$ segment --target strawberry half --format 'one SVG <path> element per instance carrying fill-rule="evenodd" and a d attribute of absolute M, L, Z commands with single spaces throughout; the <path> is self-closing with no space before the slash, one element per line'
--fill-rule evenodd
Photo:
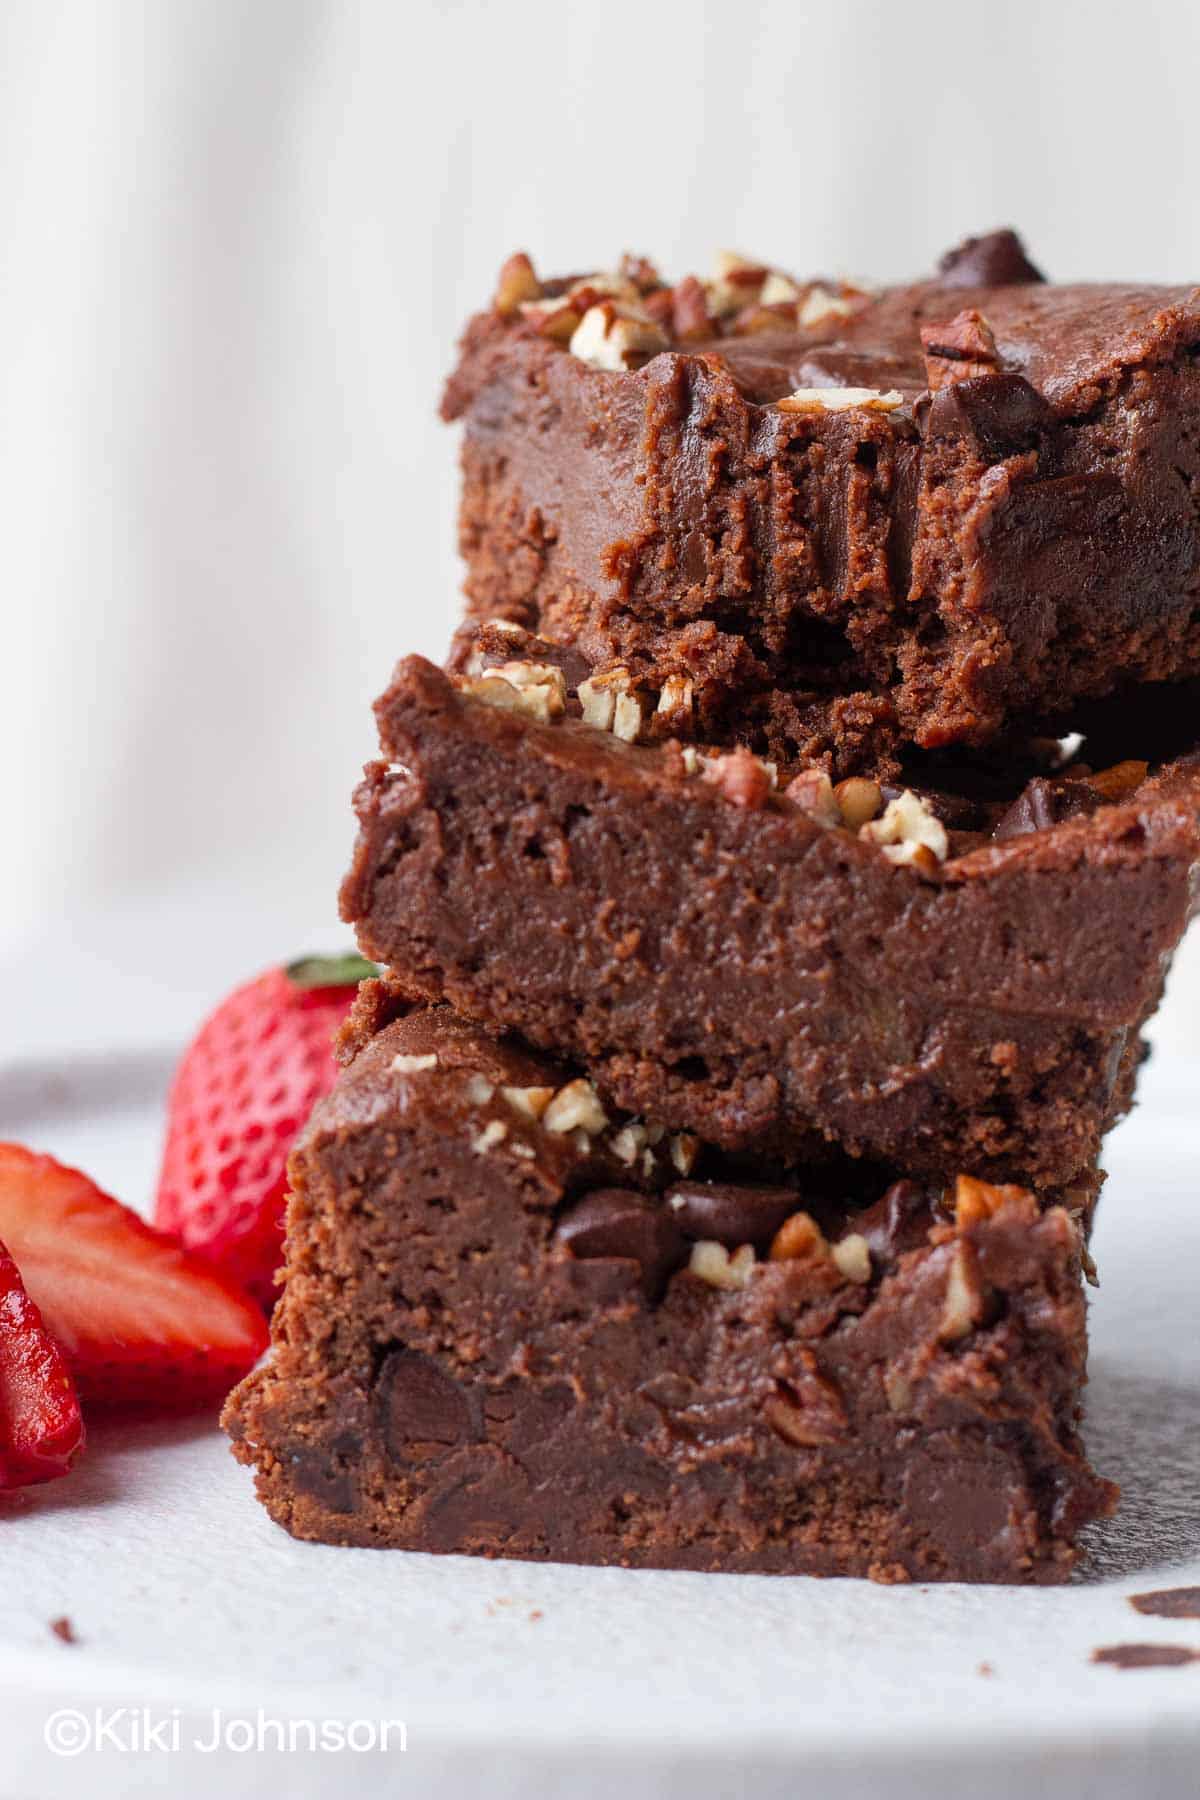
<path fill-rule="evenodd" d="M 86 1175 L 17 1144 L 0 1143 L 0 1237 L 7 1245 L 48 1331 L 61 1348 L 86 1404 L 175 1410 L 219 1400 L 263 1351 L 269 1335 L 260 1309 L 235 1284 L 99 1189 Z"/>
<path fill-rule="evenodd" d="M 25 1289 L 13 1258 L 0 1242 L 0 1491 L 47 1481 L 66 1474 L 84 1444 L 84 1427 L 74 1384 L 60 1348 L 46 1330 L 38 1309 Z"/>
<path fill-rule="evenodd" d="M 332 1087 L 337 1071 L 331 1041 L 352 1005 L 360 981 L 378 971 L 356 954 L 337 958 L 313 958 L 269 971 L 232 993 L 203 1024 L 178 1066 L 169 1101 L 168 1129 L 154 1215 L 156 1223 L 232 1275 L 269 1310 L 275 1301 L 287 1196 L 286 1157 L 315 1103 Z"/>

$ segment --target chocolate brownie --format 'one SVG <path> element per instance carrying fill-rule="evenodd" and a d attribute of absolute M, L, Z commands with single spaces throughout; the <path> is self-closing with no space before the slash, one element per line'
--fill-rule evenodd
<path fill-rule="evenodd" d="M 1200 757 L 1148 773 L 1145 762 L 1040 775 L 1007 802 L 889 790 L 861 779 L 834 789 L 820 771 L 804 770 L 783 789 L 745 749 L 711 757 L 673 742 L 653 747 L 621 741 L 623 695 L 584 681 L 582 705 L 554 664 L 523 659 L 453 679 L 418 657 L 402 662 L 377 709 L 383 755 L 358 790 L 359 839 L 341 904 L 364 949 L 407 995 L 440 1001 L 582 1065 L 608 1102 L 721 1146 L 803 1161 L 821 1140 L 917 1174 L 970 1173 L 1040 1187 L 1069 1183 L 1095 1159 L 1102 1133 L 1129 1099 L 1141 1023 L 1156 1003 L 1167 962 L 1186 925 L 1200 848 Z"/>
<path fill-rule="evenodd" d="M 1117 1491 L 1088 1468 L 1077 1433 L 1086 1354 L 1080 1219 L 1025 1192 L 964 1179 L 947 1189 L 900 1180 L 847 1202 L 828 1178 L 726 1170 L 712 1151 L 610 1114 L 586 1079 L 437 1010 L 401 1018 L 367 1041 L 315 1114 L 292 1159 L 286 1285 L 274 1317 L 274 1358 L 232 1394 L 224 1420 L 270 1514 L 296 1536 L 328 1542 L 654 1567 L 869 1575 L 880 1580 L 1058 1581 L 1072 1569 L 1080 1526 L 1114 1509 Z"/>
<path fill-rule="evenodd" d="M 732 258 L 707 285 L 689 277 L 669 288 L 645 262 L 609 275 L 540 282 L 522 257 L 507 265 L 494 304 L 470 322 L 442 409 L 465 422 L 460 538 L 473 614 L 506 617 L 581 651 L 595 668 L 624 667 L 650 706 L 673 683 L 677 729 L 781 758 L 820 756 L 835 775 L 888 772 L 903 743 L 984 745 L 1020 717 L 1051 718 L 1076 698 L 1200 671 L 1200 292 L 1189 287 L 1046 284 L 1008 232 L 953 251 L 933 278 L 872 295 L 843 283 L 801 282 Z"/>

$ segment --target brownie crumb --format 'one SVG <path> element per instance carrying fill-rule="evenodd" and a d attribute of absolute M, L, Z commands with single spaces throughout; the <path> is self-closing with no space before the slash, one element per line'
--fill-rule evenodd
<path fill-rule="evenodd" d="M 72 1621 L 69 1616 L 64 1615 L 50 1621 L 49 1626 L 52 1633 L 62 1642 L 71 1645 L 77 1644 L 79 1641 Z"/>
<path fill-rule="evenodd" d="M 1109 1665 L 1123 1670 L 1162 1667 L 1176 1667 L 1200 1661 L 1200 1653 L 1185 1646 L 1141 1643 L 1129 1643 L 1097 1648 L 1091 1658 L 1092 1663 Z"/>
<path fill-rule="evenodd" d="M 1183 1586 L 1175 1588 L 1151 1591 L 1130 1596 L 1130 1604 L 1139 1613 L 1161 1617 L 1195 1619 L 1200 1618 L 1200 1586 Z"/>

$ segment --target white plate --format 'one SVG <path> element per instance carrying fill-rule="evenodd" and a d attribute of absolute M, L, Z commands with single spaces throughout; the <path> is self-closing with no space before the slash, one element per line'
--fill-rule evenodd
<path fill-rule="evenodd" d="M 1096 1465 L 1124 1485 L 1120 1517 L 1093 1532 L 1088 1571 L 1061 1590 L 910 1586 L 574 1569 L 297 1545 L 269 1523 L 211 1423 L 95 1429 L 87 1458 L 69 1479 L 0 1504 L 0 1794 L 1195 1795 L 1200 1754 L 1200 1665 L 1125 1673 L 1090 1660 L 1096 1647 L 1132 1641 L 1200 1646 L 1200 1624 L 1138 1616 L 1129 1593 L 1200 1580 L 1200 1216 L 1195 1068 L 1147 1072 L 1142 1106 L 1110 1142 L 1111 1177 L 1095 1239 L 1103 1286 L 1094 1305 L 1089 1441 Z M 140 1204 L 152 1189 L 171 1056 L 127 1049 L 11 1068 L 0 1077 L 0 1136 L 19 1136 L 91 1170 L 107 1187 Z M 357 1742 L 378 1744 L 384 1723 L 406 1726 L 407 1753 L 390 1724 L 388 1749 L 277 1750 L 277 1721 L 360 1721 Z M 58 1708 L 81 1714 L 94 1735 L 98 1707 L 107 1743 L 57 1757 L 45 1746 L 45 1722 Z M 224 1746 L 210 1753 L 211 1708 L 224 1709 Z M 132 1735 L 149 1724 L 168 1747 L 137 1750 Z M 68 1614 L 80 1641 L 61 1643 L 48 1622 Z"/>

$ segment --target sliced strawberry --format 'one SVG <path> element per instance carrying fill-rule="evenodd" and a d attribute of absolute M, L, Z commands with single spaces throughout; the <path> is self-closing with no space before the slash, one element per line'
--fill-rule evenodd
<path fill-rule="evenodd" d="M 167 1134 L 154 1220 L 244 1284 L 267 1310 L 275 1300 L 287 1190 L 286 1159 L 296 1136 L 318 1099 L 332 1087 L 336 1074 L 332 1039 L 354 1000 L 359 980 L 377 972 L 372 964 L 354 955 L 337 958 L 313 958 L 265 973 L 232 993 L 203 1024 L 178 1066 L 169 1102 Z"/>
<path fill-rule="evenodd" d="M 67 1473 L 84 1444 L 84 1428 L 75 1386 L 60 1348 L 47 1331 L 37 1308 L 25 1289 L 13 1258 L 0 1242 L 0 1490 L 48 1481 Z"/>
<path fill-rule="evenodd" d="M 86 1175 L 17 1144 L 0 1143 L 0 1237 L 8 1246 L 47 1329 L 62 1348 L 85 1402 L 125 1407 L 182 1408 L 219 1399 L 258 1357 L 268 1338 L 260 1308 L 232 1282 L 100 1190 Z"/>

